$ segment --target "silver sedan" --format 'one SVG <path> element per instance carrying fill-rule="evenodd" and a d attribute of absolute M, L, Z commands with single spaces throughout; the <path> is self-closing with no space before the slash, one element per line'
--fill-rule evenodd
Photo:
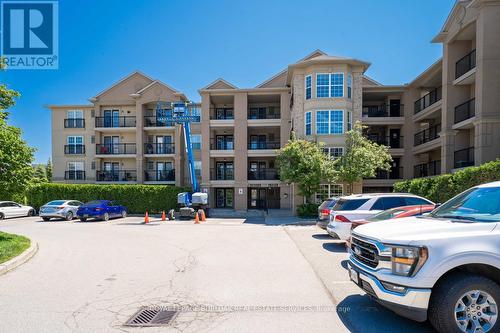
<path fill-rule="evenodd" d="M 75 200 L 55 200 L 48 203 L 41 207 L 39 211 L 39 215 L 44 221 L 48 221 L 52 218 L 62 218 L 68 221 L 70 221 L 76 216 L 76 212 L 79 206 L 83 203 Z"/>

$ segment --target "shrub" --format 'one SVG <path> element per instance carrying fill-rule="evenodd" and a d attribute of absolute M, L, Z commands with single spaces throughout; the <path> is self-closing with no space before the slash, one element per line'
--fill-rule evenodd
<path fill-rule="evenodd" d="M 188 189 L 172 186 L 150 185 L 105 185 L 83 184 L 66 184 L 47 183 L 34 186 L 28 189 L 26 193 L 26 203 L 37 209 L 44 204 L 52 200 L 59 199 L 70 199 L 85 202 L 93 200 L 115 200 L 119 203 L 127 207 L 129 212 L 134 214 L 143 213 L 147 210 L 151 213 L 157 213 L 163 210 L 167 211 L 177 206 L 177 194 Z"/>
<path fill-rule="evenodd" d="M 317 211 L 319 206 L 320 205 L 312 203 L 308 203 L 306 204 L 302 204 L 297 206 L 297 215 L 300 217 L 316 217 L 318 213 Z"/>
<path fill-rule="evenodd" d="M 428 178 L 420 178 L 394 183 L 394 191 L 411 193 L 425 197 L 437 203 L 442 203 L 471 187 L 485 183 L 500 180 L 500 160 L 489 162 L 477 167 L 470 167 L 463 169 L 451 174 L 447 174 Z"/>

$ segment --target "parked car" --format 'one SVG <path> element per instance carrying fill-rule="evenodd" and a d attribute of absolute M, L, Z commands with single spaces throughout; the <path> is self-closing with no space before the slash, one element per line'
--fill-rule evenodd
<path fill-rule="evenodd" d="M 500 332 L 499 310 L 500 306 L 500 181 L 472 188 L 454 197 L 427 215 L 385 221 L 363 225 L 355 229 L 352 234 L 348 269 L 351 280 L 375 300 L 398 314 L 417 321 L 428 320 L 440 332 Z"/>
<path fill-rule="evenodd" d="M 322 204 L 318 207 L 318 211 L 317 226 L 321 228 L 326 230 L 326 228 L 330 218 L 330 211 L 338 200 L 338 198 L 329 198 L 322 202 Z"/>
<path fill-rule="evenodd" d="M 358 226 L 373 222 L 377 222 L 385 220 L 401 218 L 415 216 L 419 216 L 425 213 L 431 212 L 435 207 L 435 205 L 418 205 L 416 206 L 406 206 L 389 209 L 381 212 L 369 218 L 362 220 L 356 220 L 352 222 L 351 226 L 351 230 Z"/>
<path fill-rule="evenodd" d="M 77 215 L 81 222 L 85 222 L 89 218 L 101 219 L 102 220 L 107 221 L 111 218 L 120 217 L 127 217 L 127 208 L 112 201 L 106 200 L 94 200 L 86 203 L 80 206 L 77 211 Z"/>
<path fill-rule="evenodd" d="M 41 207 L 40 206 L 39 215 L 44 221 L 48 221 L 52 218 L 62 218 L 70 222 L 76 215 L 79 206 L 84 203 L 74 200 L 55 200 L 49 202 Z"/>
<path fill-rule="evenodd" d="M 342 240 L 346 240 L 350 237 L 352 221 L 369 218 L 385 210 L 397 207 L 419 205 L 434 205 L 434 203 L 424 198 L 414 195 L 406 193 L 380 193 L 376 194 L 359 194 L 341 197 L 332 209 L 330 215 L 330 221 L 327 227 L 327 232 L 333 237 Z"/>
<path fill-rule="evenodd" d="M 32 216 L 36 213 L 34 207 L 22 205 L 12 201 L 0 201 L 0 220 L 7 218 L 15 217 Z"/>

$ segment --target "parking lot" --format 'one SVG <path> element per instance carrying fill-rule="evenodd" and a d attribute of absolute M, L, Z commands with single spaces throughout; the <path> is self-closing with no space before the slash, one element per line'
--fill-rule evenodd
<path fill-rule="evenodd" d="M 346 269 L 347 255 L 344 244 L 331 238 L 322 230 L 314 226 L 268 226 L 258 220 L 248 221 L 241 219 L 212 219 L 196 226 L 193 222 L 160 222 L 155 220 L 147 225 L 141 224 L 143 218 L 131 217 L 104 222 L 43 222 L 37 217 L 0 220 L 0 230 L 25 235 L 39 243 L 39 252 L 26 264 L 0 277 L 0 332 L 41 332 L 138 331 L 152 332 L 163 331 L 266 332 L 289 331 L 332 332 L 432 332 L 430 325 L 416 323 L 398 316 L 374 303 L 357 287 L 349 281 Z M 169 327 L 140 329 L 122 326 L 129 317 L 144 305 L 183 308 Z"/>

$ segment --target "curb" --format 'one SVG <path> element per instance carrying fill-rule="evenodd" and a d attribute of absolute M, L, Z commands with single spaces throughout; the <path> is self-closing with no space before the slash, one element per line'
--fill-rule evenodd
<path fill-rule="evenodd" d="M 31 241 L 31 243 L 30 247 L 19 255 L 1 264 L 0 265 L 0 275 L 2 275 L 14 269 L 23 264 L 33 257 L 36 253 L 38 250 L 38 243 L 36 242 Z"/>

